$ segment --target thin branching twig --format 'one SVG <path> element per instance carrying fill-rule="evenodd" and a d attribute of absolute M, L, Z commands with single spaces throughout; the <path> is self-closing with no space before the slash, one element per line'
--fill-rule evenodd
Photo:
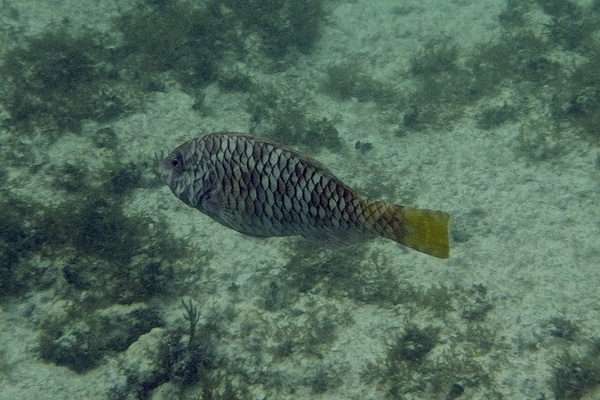
<path fill-rule="evenodd" d="M 193 304 L 190 299 L 188 304 L 182 299 L 182 305 L 186 311 L 183 316 L 189 323 L 189 332 L 188 349 L 190 348 L 194 339 L 196 331 L 196 327 L 200 317 L 198 310 Z"/>

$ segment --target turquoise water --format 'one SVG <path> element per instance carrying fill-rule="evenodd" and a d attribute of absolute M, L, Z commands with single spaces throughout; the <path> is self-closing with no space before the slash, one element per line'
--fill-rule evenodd
<path fill-rule="evenodd" d="M 0 149 L 3 159 L 0 175 L 0 338 L 0 399 L 147 399 L 600 399 L 600 304 L 598 298 L 600 135 L 600 91 L 596 68 L 599 60 L 600 4 L 596 1 L 511 0 L 507 1 L 224 1 L 142 1 L 134 2 L 4 1 L 0 6 Z M 243 132 L 280 142 L 312 157 L 361 194 L 390 203 L 450 212 L 450 259 L 440 261 L 383 239 L 332 251 L 296 238 L 253 238 L 230 230 L 177 200 L 155 172 L 161 157 L 191 138 L 219 131 Z"/>

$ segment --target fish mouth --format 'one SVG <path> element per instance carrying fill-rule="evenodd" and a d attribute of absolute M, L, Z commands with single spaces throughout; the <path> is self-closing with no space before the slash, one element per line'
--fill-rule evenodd
<path fill-rule="evenodd" d="M 172 180 L 172 175 L 173 171 L 170 164 L 170 159 L 171 158 L 167 157 L 161 160 L 157 166 L 156 171 L 157 174 L 163 182 L 170 186 L 170 184 Z"/>

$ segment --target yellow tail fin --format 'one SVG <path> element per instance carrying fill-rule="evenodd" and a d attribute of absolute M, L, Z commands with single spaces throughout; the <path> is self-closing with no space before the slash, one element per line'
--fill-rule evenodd
<path fill-rule="evenodd" d="M 440 258 L 449 258 L 449 225 L 450 215 L 444 211 L 413 208 L 376 202 L 369 202 L 366 206 L 367 223 L 375 229 L 380 235 L 393 240 L 420 252 Z"/>
<path fill-rule="evenodd" d="M 418 251 L 440 258 L 449 258 L 449 223 L 450 215 L 444 211 L 412 208 L 408 208 L 404 207 L 397 210 L 403 214 L 403 228 L 398 241 L 403 244 Z"/>

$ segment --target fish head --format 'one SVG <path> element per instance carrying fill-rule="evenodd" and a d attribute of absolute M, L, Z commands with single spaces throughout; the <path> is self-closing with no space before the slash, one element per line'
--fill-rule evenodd
<path fill-rule="evenodd" d="M 198 179 L 198 175 L 202 172 L 197 170 L 199 165 L 197 158 L 196 145 L 196 140 L 192 140 L 181 145 L 175 149 L 166 157 L 161 161 L 158 167 L 158 172 L 163 181 L 167 184 L 173 193 L 181 200 L 192 207 L 196 206 L 197 198 L 197 194 L 203 191 L 198 185 L 202 186 L 202 179 Z"/>

